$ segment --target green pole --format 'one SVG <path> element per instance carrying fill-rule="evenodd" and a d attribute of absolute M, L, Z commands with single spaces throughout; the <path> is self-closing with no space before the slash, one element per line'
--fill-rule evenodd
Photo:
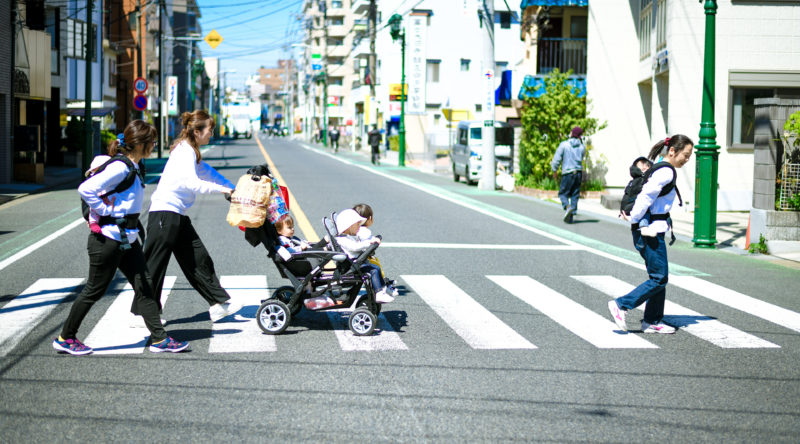
<path fill-rule="evenodd" d="M 328 133 L 327 135 L 328 119 L 327 112 L 328 104 L 327 73 L 323 71 L 322 75 L 323 87 L 323 134 L 322 141 L 324 147 L 327 147 L 327 141 Z"/>
<path fill-rule="evenodd" d="M 715 0 L 706 0 L 704 6 L 706 18 L 705 25 L 704 73 L 702 97 L 702 114 L 700 126 L 699 139 L 696 149 L 695 206 L 694 229 L 694 246 L 698 248 L 713 248 L 717 242 L 715 237 L 716 233 L 717 189 L 719 147 L 716 143 L 716 134 L 714 118 L 715 83 L 715 19 L 717 4 Z"/>
<path fill-rule="evenodd" d="M 401 113 L 399 127 L 398 166 L 403 167 L 405 166 L 405 154 L 406 150 L 405 139 L 405 103 L 407 99 L 407 92 L 405 76 L 405 49 L 406 43 L 404 30 L 401 36 Z"/>
<path fill-rule="evenodd" d="M 92 53 L 93 47 L 92 18 L 93 0 L 87 0 L 87 23 L 85 63 L 85 88 L 84 127 L 84 143 L 82 163 L 83 172 L 89 170 L 93 153 L 92 120 L 91 107 L 92 95 Z"/>

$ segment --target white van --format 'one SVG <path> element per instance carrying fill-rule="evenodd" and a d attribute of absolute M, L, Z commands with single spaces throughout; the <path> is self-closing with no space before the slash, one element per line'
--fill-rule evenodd
<path fill-rule="evenodd" d="M 483 121 L 461 121 L 458 125 L 455 143 L 451 146 L 450 153 L 454 181 L 458 182 L 462 175 L 465 179 L 467 184 L 470 185 L 477 182 L 480 178 L 483 149 L 482 133 Z M 513 145 L 514 139 L 513 128 L 504 122 L 495 122 L 495 161 L 511 172 L 513 159 Z"/>

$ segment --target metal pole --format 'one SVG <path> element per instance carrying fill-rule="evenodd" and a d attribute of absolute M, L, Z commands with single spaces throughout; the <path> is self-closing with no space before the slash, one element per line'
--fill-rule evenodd
<path fill-rule="evenodd" d="M 84 126 L 84 146 L 82 164 L 83 171 L 87 171 L 90 168 L 93 151 L 92 128 L 92 116 L 91 112 L 92 106 L 92 50 L 93 46 L 92 19 L 93 0 L 87 0 L 86 42 L 85 53 L 85 87 Z"/>
<path fill-rule="evenodd" d="M 478 186 L 482 190 L 494 190 L 496 179 L 495 148 L 494 107 L 494 77 L 495 69 L 494 46 L 494 9 L 493 0 L 483 0 L 482 20 L 485 30 L 483 41 L 484 61 L 484 78 L 485 98 L 482 111 L 483 115 L 482 142 L 483 151 L 481 165 L 481 179 Z"/>
<path fill-rule="evenodd" d="M 407 90 L 405 76 L 405 49 L 406 45 L 405 32 L 404 29 L 401 35 L 401 113 L 399 125 L 399 135 L 398 158 L 398 166 L 403 167 L 405 166 L 405 154 L 406 150 L 405 139 L 405 103 L 407 99 Z"/>
<path fill-rule="evenodd" d="M 700 248 L 713 248 L 716 243 L 717 184 L 719 147 L 716 143 L 716 134 L 714 118 L 715 83 L 715 19 L 717 4 L 715 0 L 706 0 L 704 6 L 706 18 L 705 25 L 704 74 L 702 97 L 702 113 L 699 136 L 699 142 L 696 146 L 696 186 L 695 193 L 694 246 Z"/>
<path fill-rule="evenodd" d="M 162 99 L 165 95 L 164 80 L 164 70 L 163 23 L 163 11 L 164 5 L 163 0 L 159 0 L 159 15 L 158 13 L 159 21 L 158 46 L 159 52 L 159 85 L 158 114 L 158 136 L 157 157 L 162 159 L 162 152 L 164 141 L 165 129 L 164 108 Z"/>
<path fill-rule="evenodd" d="M 323 109 L 323 124 L 322 122 L 323 129 L 322 133 L 323 135 L 322 140 L 323 146 L 327 147 L 328 127 L 327 105 L 328 100 L 327 79 L 327 67 L 328 57 L 327 53 L 328 49 L 328 35 L 327 12 L 327 0 L 323 0 L 322 3 L 324 5 L 323 12 L 324 47 L 325 49 L 322 55 L 323 57 L 322 61 L 323 63 L 322 71 L 323 89 L 323 101 L 322 105 Z"/>
<path fill-rule="evenodd" d="M 377 11 L 376 0 L 370 0 L 369 18 L 368 16 L 370 31 L 370 52 L 369 56 L 368 67 L 370 78 L 369 88 L 370 90 L 370 96 L 369 101 L 374 101 L 376 94 L 375 88 L 376 78 L 376 52 L 375 48 L 377 21 Z M 370 114 L 367 118 L 370 124 L 377 124 L 377 103 L 376 100 L 374 105 L 371 102 L 368 110 Z"/>

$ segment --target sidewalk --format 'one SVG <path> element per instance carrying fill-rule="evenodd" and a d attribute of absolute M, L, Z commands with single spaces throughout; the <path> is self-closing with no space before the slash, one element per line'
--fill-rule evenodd
<path fill-rule="evenodd" d="M 723 250 L 736 254 L 745 255 L 749 254 L 745 249 L 749 219 L 749 212 L 717 212 L 716 231 L 717 249 Z M 763 258 L 769 260 L 785 260 L 800 263 L 800 242 L 782 241 L 768 241 L 769 255 L 751 255 L 755 258 Z M 694 236 L 694 213 L 679 207 L 671 213 L 675 235 L 690 243 Z M 425 172 L 443 175 L 450 175 L 450 166 L 448 157 L 425 160 L 407 156 L 405 166 Z M 605 208 L 601 203 L 601 197 L 580 198 L 578 218 L 582 214 L 591 214 L 604 217 L 612 220 L 622 220 L 617 218 L 618 213 L 616 209 Z M 382 165 L 393 166 L 398 166 L 398 153 L 394 151 L 384 151 L 381 160 Z M 347 147 L 343 147 L 338 151 L 361 157 L 366 161 L 370 161 L 370 151 L 364 149 L 353 151 Z M 538 198 L 560 204 L 557 197 L 538 196 Z M 319 144 L 315 144 L 318 149 L 327 149 Z M 759 239 L 753 239 L 756 243 Z"/>

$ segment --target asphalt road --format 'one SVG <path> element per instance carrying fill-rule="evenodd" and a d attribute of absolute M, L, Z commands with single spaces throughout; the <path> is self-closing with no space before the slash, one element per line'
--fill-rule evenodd
<path fill-rule="evenodd" d="M 641 282 L 647 277 L 625 227 L 614 221 L 579 213 L 576 224 L 563 225 L 560 206 L 503 192 L 485 192 L 445 177 L 407 169 L 370 166 L 366 157 L 326 151 L 299 142 L 263 138 L 263 146 L 292 195 L 290 205 L 303 237 L 322 236 L 322 217 L 364 201 L 375 209 L 374 232 L 384 235 L 378 254 L 388 276 L 398 279 L 401 295 L 383 308 L 378 335 L 357 341 L 347 330 L 344 314 L 301 311 L 284 334 L 276 337 L 253 333 L 253 306 L 212 327 L 205 303 L 190 286 L 173 260 L 166 275 L 176 277 L 163 312 L 170 336 L 191 342 L 191 352 L 167 356 L 124 346 L 131 329 L 116 314 L 126 311 L 121 278 L 88 315 L 78 335 L 90 345 L 109 344 L 104 353 L 80 358 L 57 354 L 51 346 L 87 273 L 86 226 L 79 223 L 24 255 L 25 249 L 79 219 L 77 194 L 73 188 L 34 195 L 0 206 L 0 433 L 3 442 L 78 441 L 247 442 L 634 442 L 651 441 L 708 442 L 796 442 L 800 432 L 800 306 L 797 270 L 717 251 L 699 250 L 680 242 L 669 248 L 671 278 L 667 298 L 679 329 L 677 335 L 645 335 L 637 331 L 642 312 L 629 313 L 629 333 L 615 332 L 606 308 L 609 295 Z M 286 283 L 261 247 L 251 248 L 240 231 L 224 222 L 228 204 L 220 195 L 200 196 L 188 213 L 215 262 L 217 272 L 234 297 L 257 297 Z M 249 166 L 266 162 L 255 139 L 224 143 L 205 152 L 204 159 L 234 182 Z"/>

